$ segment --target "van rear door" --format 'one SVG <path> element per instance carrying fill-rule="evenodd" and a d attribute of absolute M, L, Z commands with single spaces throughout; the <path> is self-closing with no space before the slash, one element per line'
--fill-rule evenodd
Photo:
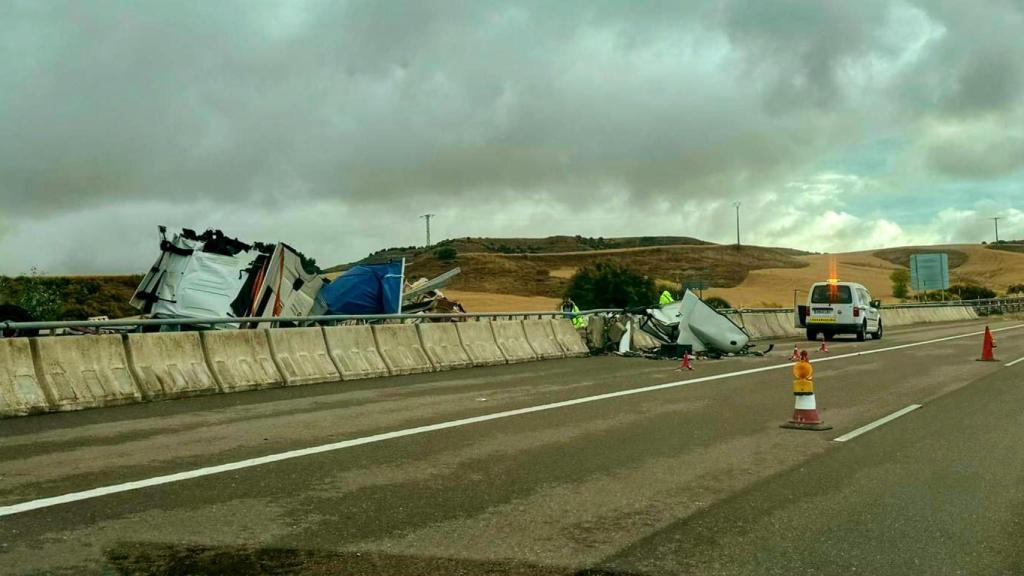
<path fill-rule="evenodd" d="M 850 308 L 854 300 L 853 292 L 849 285 L 831 284 L 824 283 L 815 285 L 812 289 L 810 297 L 810 306 L 807 325 L 828 325 L 842 322 L 844 315 L 840 312 L 845 308 Z"/>

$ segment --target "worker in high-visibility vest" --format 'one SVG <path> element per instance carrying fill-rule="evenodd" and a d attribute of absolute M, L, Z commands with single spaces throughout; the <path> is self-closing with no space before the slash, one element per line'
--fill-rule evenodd
<path fill-rule="evenodd" d="M 661 293 L 659 300 L 659 304 L 663 306 L 667 304 L 671 304 L 675 301 L 669 291 L 666 290 Z"/>
<path fill-rule="evenodd" d="M 571 321 L 574 327 L 579 328 L 587 326 L 587 317 L 578 315 L 580 311 L 574 301 L 567 297 L 563 301 L 561 305 L 560 310 L 567 315 L 572 314 Z"/>

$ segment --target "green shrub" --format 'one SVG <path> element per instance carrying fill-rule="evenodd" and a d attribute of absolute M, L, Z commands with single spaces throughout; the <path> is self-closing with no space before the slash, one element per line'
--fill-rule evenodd
<path fill-rule="evenodd" d="M 634 270 L 612 262 L 599 262 L 582 268 L 571 277 L 565 291 L 565 296 L 569 297 L 582 309 L 609 308 L 628 308 L 653 305 L 657 303 L 658 297 L 654 281 L 650 278 Z"/>
<path fill-rule="evenodd" d="M 898 269 L 891 272 L 890 279 L 892 283 L 892 290 L 893 296 L 900 299 L 904 299 L 908 296 L 909 290 L 909 283 L 911 279 L 910 272 L 905 269 Z"/>
<path fill-rule="evenodd" d="M 436 250 L 435 250 L 434 254 L 439 260 L 444 261 L 451 261 L 455 259 L 457 255 L 457 250 L 452 246 L 445 246 Z"/>
<path fill-rule="evenodd" d="M 712 308 L 717 310 L 722 309 L 731 309 L 732 305 L 728 301 L 721 297 L 715 296 L 710 296 L 703 300 L 705 304 Z"/>

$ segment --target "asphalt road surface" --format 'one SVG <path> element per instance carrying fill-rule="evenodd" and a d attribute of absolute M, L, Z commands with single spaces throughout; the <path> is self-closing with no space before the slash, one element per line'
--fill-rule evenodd
<path fill-rule="evenodd" d="M 828 355 L 813 353 L 815 377 L 819 410 L 833 431 L 819 432 L 780 429 L 794 409 L 788 357 L 794 343 L 781 341 L 768 357 L 698 361 L 694 372 L 680 373 L 670 361 L 596 357 L 244 393 L 0 421 L 0 573 L 9 574 L 780 574 L 1024 574 L 1024 363 L 1004 365 L 1024 356 L 1024 322 L 994 321 L 1000 362 L 978 363 L 983 323 L 972 322 L 890 330 L 881 342 L 834 341 Z M 922 406 L 843 443 L 833 440 L 911 405 Z"/>

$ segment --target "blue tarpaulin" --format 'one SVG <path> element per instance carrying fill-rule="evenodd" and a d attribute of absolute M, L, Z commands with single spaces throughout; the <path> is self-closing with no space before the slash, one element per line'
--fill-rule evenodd
<path fill-rule="evenodd" d="M 401 295 L 403 283 L 403 261 L 380 264 L 354 266 L 320 290 L 318 298 L 331 314 L 384 314 L 399 313 L 401 308 Z"/>

